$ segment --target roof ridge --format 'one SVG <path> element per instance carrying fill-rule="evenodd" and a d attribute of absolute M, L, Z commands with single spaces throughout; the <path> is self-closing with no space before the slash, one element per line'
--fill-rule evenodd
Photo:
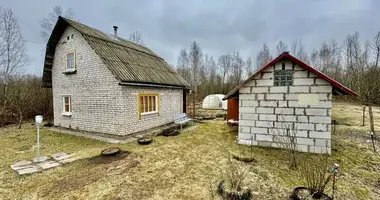
<path fill-rule="evenodd" d="M 71 25 L 70 22 L 77 23 L 83 26 L 87 27 L 91 29 L 95 29 L 95 30 L 100 32 L 106 35 L 109 35 L 109 33 L 104 32 L 98 29 L 87 25 L 77 21 L 73 20 L 60 16 L 59 17 L 66 21 L 74 28 L 82 34 L 99 39 L 105 41 L 113 43 L 129 49 L 143 53 L 157 58 L 163 60 L 165 59 L 151 53 L 146 52 L 133 48 L 127 46 L 114 41 L 105 39 L 97 36 L 95 35 L 85 33 L 79 29 Z M 115 37 L 117 38 L 121 38 L 119 39 L 125 40 L 141 47 L 150 51 L 151 51 L 150 49 L 142 45 L 138 44 L 134 42 L 118 36 Z M 114 37 L 116 36 L 112 36 Z"/>
<path fill-rule="evenodd" d="M 241 83 L 239 84 L 225 95 L 224 99 L 228 99 L 232 95 L 236 93 L 242 87 L 247 83 L 252 80 L 256 75 L 260 73 L 267 68 L 280 61 L 281 59 L 286 58 L 297 64 L 301 67 L 313 73 L 318 77 L 325 80 L 326 81 L 334 87 L 342 90 L 347 94 L 354 96 L 358 96 L 356 93 L 347 87 L 328 76 L 311 66 L 305 63 L 297 58 L 293 56 L 288 52 L 284 52 L 278 56 L 274 59 L 259 69 L 254 73 L 247 79 Z"/>

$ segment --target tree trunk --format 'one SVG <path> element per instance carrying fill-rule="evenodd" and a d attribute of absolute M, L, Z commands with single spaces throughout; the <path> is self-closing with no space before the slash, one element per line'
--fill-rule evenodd
<path fill-rule="evenodd" d="M 374 124 L 374 120 L 373 116 L 372 107 L 373 106 L 369 105 L 369 110 L 370 124 L 370 131 L 375 135 L 373 136 L 377 136 L 375 134 Z"/>
<path fill-rule="evenodd" d="M 366 107 L 363 107 L 363 118 L 362 122 L 363 120 L 362 126 L 365 126 L 365 111 Z"/>
<path fill-rule="evenodd" d="M 19 112 L 19 120 L 18 129 L 21 129 L 21 127 L 23 120 L 23 115 L 20 109 Z"/>
<path fill-rule="evenodd" d="M 195 117 L 195 93 L 193 90 L 192 94 L 193 108 L 193 120 Z"/>

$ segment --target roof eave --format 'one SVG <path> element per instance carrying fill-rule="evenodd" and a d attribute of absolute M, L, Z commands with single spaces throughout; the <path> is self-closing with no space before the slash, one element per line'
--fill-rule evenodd
<path fill-rule="evenodd" d="M 134 86 L 147 87 L 151 87 L 166 88 L 171 89 L 169 88 L 176 89 L 184 89 L 189 90 L 189 88 L 185 86 L 175 85 L 161 84 L 151 83 L 147 83 L 131 82 L 121 81 L 120 80 L 119 85 L 126 86 Z"/>
<path fill-rule="evenodd" d="M 318 77 L 323 79 L 332 85 L 333 87 L 342 91 L 342 95 L 350 95 L 356 97 L 358 96 L 358 94 L 331 78 L 319 71 L 310 66 L 298 59 L 294 57 L 287 52 L 285 52 L 281 54 L 276 58 L 261 68 L 246 80 L 237 86 L 227 94 L 224 98 L 224 99 L 228 99 L 238 92 L 240 88 L 250 81 L 258 74 L 265 70 L 267 68 L 273 65 L 279 61 L 284 58 L 287 58 L 301 67 L 313 73 Z"/>

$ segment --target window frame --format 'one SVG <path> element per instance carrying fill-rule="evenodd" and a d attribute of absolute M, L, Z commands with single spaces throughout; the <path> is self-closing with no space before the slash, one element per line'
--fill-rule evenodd
<path fill-rule="evenodd" d="M 71 95 L 62 95 L 63 110 L 62 115 L 67 116 L 71 116 L 72 114 L 72 106 Z M 66 111 L 66 98 L 68 98 L 68 101 L 69 111 Z"/>
<path fill-rule="evenodd" d="M 277 87 L 286 86 L 293 86 L 294 80 L 294 71 L 291 69 L 284 69 L 280 70 L 274 70 L 273 79 L 273 86 Z M 276 73 L 286 72 L 283 74 L 278 74 Z M 285 80 L 281 80 L 282 77 L 285 77 Z M 276 80 L 277 76 L 280 79 Z M 291 80 L 288 80 L 289 77 L 291 77 Z M 284 85 L 280 84 L 283 83 L 284 83 Z M 292 82 L 289 82 L 290 81 Z"/>
<path fill-rule="evenodd" d="M 74 51 L 67 51 L 69 52 L 65 52 L 65 71 L 75 71 L 77 69 L 76 62 L 76 52 Z M 68 61 L 67 57 L 69 54 L 73 54 L 74 66 L 73 68 L 68 68 Z"/>
<path fill-rule="evenodd" d="M 139 119 L 140 119 L 145 115 L 155 114 L 159 114 L 160 108 L 160 95 L 157 93 L 139 93 L 138 96 L 138 109 Z M 156 103 L 155 104 L 154 109 L 153 111 L 149 111 L 152 102 Z M 144 104 L 144 101 L 147 101 L 147 104 Z M 149 97 L 154 97 L 154 101 L 152 98 Z M 148 111 L 145 111 L 146 107 Z"/>

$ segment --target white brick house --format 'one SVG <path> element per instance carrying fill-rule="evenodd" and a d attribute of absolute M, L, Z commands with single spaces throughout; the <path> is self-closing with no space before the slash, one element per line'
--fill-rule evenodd
<path fill-rule="evenodd" d="M 281 140 L 281 136 L 286 135 L 292 135 L 296 136 L 298 150 L 306 152 L 313 152 L 318 153 L 325 151 L 331 152 L 331 125 L 332 103 L 332 95 L 350 95 L 357 96 L 357 94 L 351 90 L 289 54 L 288 52 L 284 52 L 231 91 L 225 97 L 225 99 L 233 98 L 237 98 L 239 101 L 238 111 L 239 115 L 238 144 L 254 145 L 274 147 L 284 147 L 280 143 L 287 140 Z"/>
<path fill-rule="evenodd" d="M 114 35 L 106 34 L 100 31 L 74 21 L 60 17 L 51 35 L 47 45 L 43 75 L 43 87 L 52 87 L 53 93 L 54 121 L 55 126 L 90 132 L 121 136 L 122 137 L 173 122 L 173 116 L 184 112 L 188 84 L 161 58 L 149 49 L 124 39 L 117 36 L 117 28 Z"/>

